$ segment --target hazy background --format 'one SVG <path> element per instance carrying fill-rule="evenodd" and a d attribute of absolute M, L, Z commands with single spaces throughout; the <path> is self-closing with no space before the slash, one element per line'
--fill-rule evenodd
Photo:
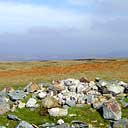
<path fill-rule="evenodd" d="M 128 57 L 128 0 L 66 0 L 0 0 L 0 60 L 32 60 L 55 59 L 65 59 L 88 58 L 95 58 L 124 57 Z"/>

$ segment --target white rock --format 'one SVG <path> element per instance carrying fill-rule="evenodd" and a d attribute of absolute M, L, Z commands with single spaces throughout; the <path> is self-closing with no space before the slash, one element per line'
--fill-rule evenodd
<path fill-rule="evenodd" d="M 59 103 L 59 104 L 63 105 L 67 102 L 61 98 L 58 99 Z"/>
<path fill-rule="evenodd" d="M 90 89 L 97 90 L 98 90 L 98 87 L 96 86 L 94 81 L 90 81 L 89 86 L 90 87 L 92 88 Z"/>
<path fill-rule="evenodd" d="M 122 81 L 118 82 L 121 84 L 119 85 L 126 85 L 128 84 Z"/>
<path fill-rule="evenodd" d="M 26 104 L 26 107 L 29 108 L 34 108 L 38 105 L 35 104 L 37 103 L 36 99 L 32 98 L 30 98 Z"/>
<path fill-rule="evenodd" d="M 121 86 L 122 84 L 125 88 L 126 86 L 127 88 L 128 84 L 122 81 L 121 81 L 117 84 Z"/>
<path fill-rule="evenodd" d="M 85 85 L 81 83 L 80 82 L 77 86 L 77 93 L 82 93 L 84 91 L 85 87 Z"/>
<path fill-rule="evenodd" d="M 25 103 L 24 103 L 20 101 L 19 100 L 18 108 L 22 109 L 23 108 L 25 107 Z"/>
<path fill-rule="evenodd" d="M 72 96 L 76 97 L 77 96 L 76 92 L 66 92 L 62 94 L 64 95 L 63 96 L 67 98 L 68 97 Z"/>
<path fill-rule="evenodd" d="M 95 85 L 95 82 L 94 81 L 90 81 L 89 86 L 91 86 L 91 87 Z"/>
<path fill-rule="evenodd" d="M 112 84 L 114 85 L 111 85 L 107 86 L 108 91 L 109 91 L 113 92 L 117 94 L 125 92 L 124 91 L 124 87 L 121 87 L 123 86 Z"/>
<path fill-rule="evenodd" d="M 63 98 L 63 95 L 64 94 L 60 93 L 57 95 L 59 98 Z"/>
<path fill-rule="evenodd" d="M 41 99 L 45 98 L 47 95 L 47 93 L 45 92 L 42 92 L 38 93 L 37 97 Z"/>
<path fill-rule="evenodd" d="M 63 80 L 65 86 L 68 86 L 77 85 L 81 82 L 80 81 L 75 79 L 69 78 L 70 79 Z"/>
<path fill-rule="evenodd" d="M 59 108 L 51 108 L 53 109 L 49 109 L 48 111 L 51 117 L 52 116 L 56 117 L 61 116 L 66 116 L 68 114 L 68 110 L 67 109 Z"/>
<path fill-rule="evenodd" d="M 101 86 L 105 86 L 109 83 L 107 81 L 101 80 L 100 82 Z"/>
<path fill-rule="evenodd" d="M 81 82 L 80 81 L 75 79 L 74 82 L 75 85 L 77 85 Z"/>
<path fill-rule="evenodd" d="M 77 86 L 73 85 L 71 86 L 69 86 L 68 90 L 72 92 L 76 92 L 76 90 Z"/>
<path fill-rule="evenodd" d="M 57 122 L 57 124 L 62 125 L 60 124 L 64 124 L 64 121 L 61 119 L 60 118 Z"/>
<path fill-rule="evenodd" d="M 63 105 L 61 104 L 65 104 L 65 100 L 63 100 L 67 98 L 66 97 L 62 95 L 64 94 L 60 93 L 57 95 L 57 99 L 59 102 L 59 104 Z"/>

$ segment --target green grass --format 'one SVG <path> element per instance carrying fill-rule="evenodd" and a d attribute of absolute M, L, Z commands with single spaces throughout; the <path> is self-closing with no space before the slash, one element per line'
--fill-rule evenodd
<path fill-rule="evenodd" d="M 7 123 L 8 127 L 8 128 L 12 128 L 16 126 L 19 123 L 17 122 L 8 120 L 7 117 L 8 114 L 13 114 L 17 116 L 21 119 L 26 121 L 32 124 L 40 125 L 47 122 L 50 123 L 56 123 L 60 118 L 64 120 L 67 123 L 71 123 L 72 120 L 79 120 L 85 122 L 89 124 L 91 124 L 96 127 L 101 128 L 103 127 L 104 128 L 108 126 L 109 124 L 109 122 L 103 119 L 99 112 L 98 112 L 94 109 L 92 109 L 90 105 L 86 105 L 83 107 L 72 107 L 68 109 L 69 115 L 65 117 L 52 117 L 47 114 L 44 116 L 42 116 L 40 115 L 40 111 L 45 111 L 43 107 L 41 106 L 33 111 L 27 108 L 19 109 L 19 108 L 17 109 L 13 112 L 9 112 L 4 115 L 1 115 L 0 118 L 0 125 L 1 125 L 5 126 Z M 25 99 L 21 100 L 22 102 L 26 103 L 32 96 L 32 94 L 29 94 Z M 76 116 L 69 116 L 72 114 L 76 114 Z M 37 99 L 37 102 L 40 103 L 41 101 Z M 102 123 L 102 127 L 101 125 Z"/>
<path fill-rule="evenodd" d="M 97 111 L 93 109 L 93 110 L 89 107 L 91 106 L 85 105 L 84 107 L 76 108 L 77 107 L 71 108 L 69 108 L 69 115 L 65 117 L 50 117 L 49 115 L 45 116 L 40 116 L 39 111 L 40 113 L 40 108 L 39 108 L 34 111 L 30 111 L 29 109 L 25 108 L 21 109 L 17 109 L 16 111 L 11 114 L 13 114 L 17 116 L 21 119 L 26 121 L 32 124 L 40 125 L 47 122 L 52 123 L 52 122 L 56 123 L 58 119 L 62 119 L 67 123 L 71 123 L 72 120 L 79 120 L 85 122 L 89 124 L 91 124 L 95 127 L 102 128 L 108 127 L 109 123 L 108 121 L 104 120 L 101 116 Z M 8 128 L 12 128 L 16 126 L 17 124 L 17 122 L 13 121 L 9 121 L 6 117 L 8 113 L 3 116 L 0 116 L 0 125 L 4 125 L 5 127 L 5 124 L 9 124 Z M 71 114 L 76 114 L 76 116 L 72 117 L 68 116 Z M 102 127 L 101 125 L 102 123 Z"/>
<path fill-rule="evenodd" d="M 123 98 L 124 102 L 128 103 L 128 98 L 124 98 L 124 100 Z"/>
<path fill-rule="evenodd" d="M 126 108 L 122 108 L 123 118 L 127 118 L 128 120 L 128 107 Z"/>

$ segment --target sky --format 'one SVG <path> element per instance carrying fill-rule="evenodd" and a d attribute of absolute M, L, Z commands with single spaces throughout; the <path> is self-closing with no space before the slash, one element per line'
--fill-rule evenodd
<path fill-rule="evenodd" d="M 63 58 L 74 58 L 74 59 L 78 57 L 82 58 L 97 57 L 128 57 L 128 20 L 128 0 L 66 0 L 0 0 L 0 58 L 12 57 L 20 57 L 24 58 L 31 57 L 41 57 L 53 59 Z"/>

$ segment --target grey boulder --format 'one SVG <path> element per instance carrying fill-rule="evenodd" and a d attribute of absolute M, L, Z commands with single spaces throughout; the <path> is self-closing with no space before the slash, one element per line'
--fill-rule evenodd
<path fill-rule="evenodd" d="M 79 84 L 81 82 L 79 80 L 73 79 L 67 79 L 63 81 L 65 86 L 75 86 Z"/>
<path fill-rule="evenodd" d="M 91 104 L 94 103 L 96 97 L 94 96 L 96 95 L 87 95 L 86 99 L 87 97 L 87 104 Z"/>
<path fill-rule="evenodd" d="M 67 98 L 66 101 L 66 105 L 67 105 L 71 107 L 75 107 L 76 105 L 76 99 L 73 97 L 69 97 L 71 98 Z"/>
<path fill-rule="evenodd" d="M 111 122 L 110 125 L 111 128 L 128 128 L 128 119 L 120 119 L 119 121 Z"/>
<path fill-rule="evenodd" d="M 5 102 L 0 102 L 0 115 L 2 115 L 10 110 L 10 106 L 9 103 Z"/>
<path fill-rule="evenodd" d="M 6 116 L 8 117 L 7 118 L 10 120 L 16 121 L 20 121 L 21 119 L 20 120 L 17 116 L 10 114 Z"/>
<path fill-rule="evenodd" d="M 34 128 L 32 125 L 25 121 L 20 121 L 20 123 L 15 127 L 18 128 Z"/>
<path fill-rule="evenodd" d="M 22 90 L 15 90 L 17 91 L 10 92 L 8 95 L 12 101 L 20 100 L 24 98 L 26 95 L 26 93 Z"/>
<path fill-rule="evenodd" d="M 54 128 L 71 128 L 69 124 L 65 123 L 58 125 Z"/>
<path fill-rule="evenodd" d="M 109 100 L 111 101 L 104 102 L 103 105 L 103 116 L 105 119 L 116 120 L 120 120 L 122 115 L 121 108 L 119 104 L 115 101 L 113 100 Z"/>
<path fill-rule="evenodd" d="M 55 124 L 53 123 L 46 123 L 41 125 L 40 124 L 39 128 L 51 128 L 55 127 Z"/>
<path fill-rule="evenodd" d="M 72 124 L 72 128 L 88 128 L 89 127 L 88 124 L 81 121 L 77 121 L 77 119 L 75 122 L 75 120 L 71 122 Z"/>
<path fill-rule="evenodd" d="M 108 85 L 106 86 L 108 91 L 112 92 L 116 94 L 118 94 L 123 93 L 125 88 L 122 86 L 114 84 L 110 84 L 112 85 Z"/>

